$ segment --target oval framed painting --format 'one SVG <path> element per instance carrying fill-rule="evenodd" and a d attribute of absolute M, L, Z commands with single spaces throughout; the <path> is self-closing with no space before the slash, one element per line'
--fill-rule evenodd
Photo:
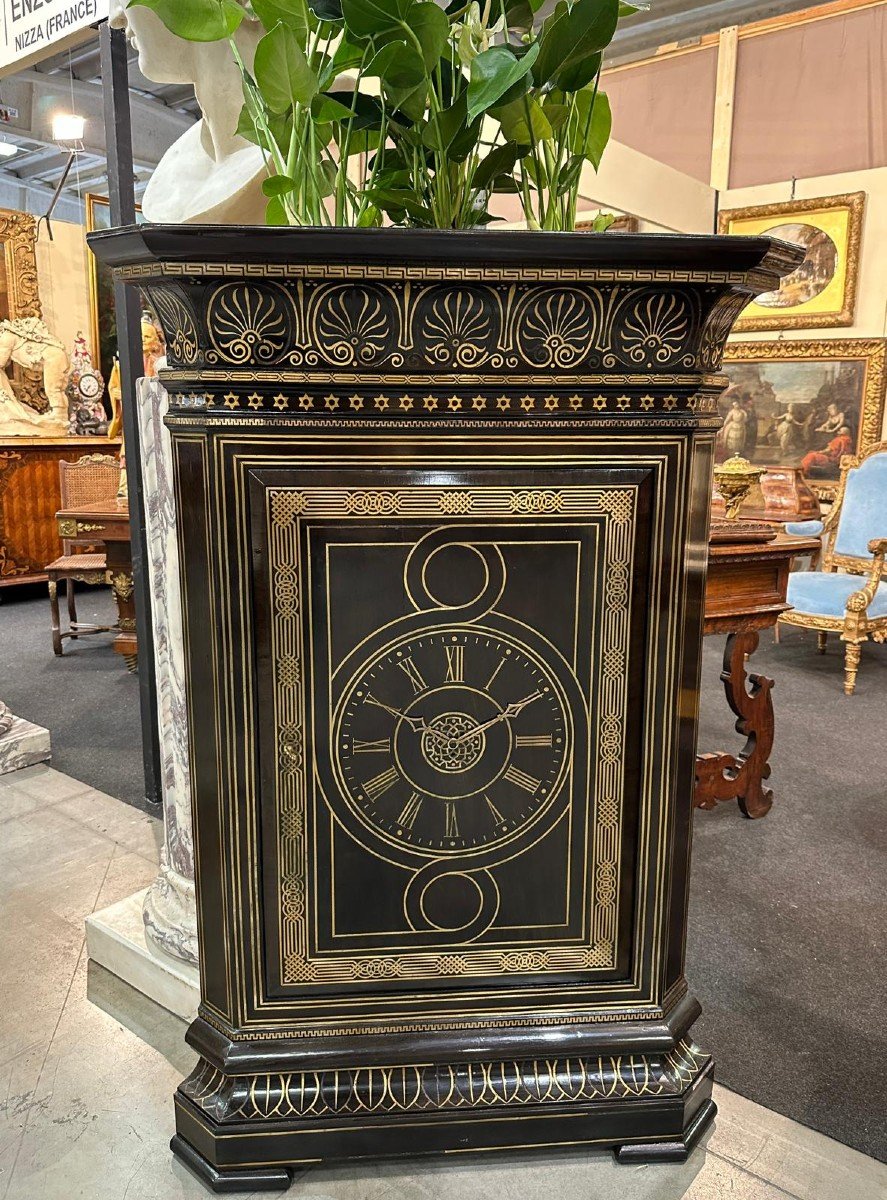
<path fill-rule="evenodd" d="M 719 232 L 739 235 L 767 235 L 802 245 L 806 251 L 805 259 L 796 270 L 782 280 L 779 289 L 759 296 L 746 307 L 735 326 L 735 332 L 850 326 L 854 317 L 865 192 L 720 211 Z"/>

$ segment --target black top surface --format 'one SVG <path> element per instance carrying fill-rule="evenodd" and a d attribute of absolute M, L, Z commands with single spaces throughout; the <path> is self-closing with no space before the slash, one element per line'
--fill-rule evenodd
<path fill-rule="evenodd" d="M 803 259 L 803 248 L 773 238 L 717 235 L 543 232 L 520 230 L 429 230 L 394 228 L 376 229 L 144 224 L 89 234 L 89 245 L 99 259 L 113 267 L 162 261 L 293 262 L 349 262 L 396 266 L 408 261 L 434 265 L 553 266 L 594 269 L 653 269 L 743 271 L 761 267 L 782 275 Z"/>

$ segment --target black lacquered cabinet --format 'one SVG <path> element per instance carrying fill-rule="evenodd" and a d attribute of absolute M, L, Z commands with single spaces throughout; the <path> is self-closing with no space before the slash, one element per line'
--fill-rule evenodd
<path fill-rule="evenodd" d="M 201 1013 L 188 1034 L 202 1059 L 178 1091 L 176 1151 L 218 1189 L 286 1186 L 292 1163 L 334 1158 L 583 1143 L 612 1145 L 624 1159 L 682 1158 L 713 1115 L 710 1061 L 689 1036 L 698 1011 L 682 973 L 711 457 L 722 345 L 740 307 L 794 262 L 792 251 L 763 239 L 332 231 L 140 229 L 94 239 L 93 248 L 146 290 L 167 332 L 186 621 L 202 979 Z"/>

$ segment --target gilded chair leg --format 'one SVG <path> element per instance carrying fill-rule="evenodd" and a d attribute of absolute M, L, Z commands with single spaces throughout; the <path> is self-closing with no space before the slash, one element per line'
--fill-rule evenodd
<path fill-rule="evenodd" d="M 855 687 L 861 652 L 860 642 L 849 642 L 845 643 L 845 677 L 844 688 L 845 694 L 849 696 L 853 694 Z"/>
<path fill-rule="evenodd" d="M 76 632 L 77 618 L 75 594 L 74 583 L 74 579 L 68 578 L 66 581 L 66 592 L 67 606 L 72 639 L 76 639 L 77 635 Z"/>
<path fill-rule="evenodd" d="M 827 640 L 828 634 L 824 630 L 817 633 L 817 650 L 819 654 L 825 654 L 827 647 Z"/>
<path fill-rule="evenodd" d="M 775 644 L 780 644 L 780 626 L 778 622 L 773 628 Z"/>
<path fill-rule="evenodd" d="M 60 619 L 56 580 L 50 579 L 48 584 L 51 612 L 51 620 L 52 642 L 54 654 L 60 657 L 63 653 L 60 625 Z"/>

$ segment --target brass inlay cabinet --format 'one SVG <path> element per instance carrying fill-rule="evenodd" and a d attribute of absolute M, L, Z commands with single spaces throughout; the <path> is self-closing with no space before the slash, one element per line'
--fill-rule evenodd
<path fill-rule="evenodd" d="M 202 1006 L 188 1036 L 201 1061 L 178 1091 L 175 1151 L 217 1189 L 286 1187 L 291 1164 L 319 1159 L 565 1143 L 610 1144 L 626 1159 L 683 1157 L 712 1116 L 710 1062 L 688 1035 L 699 1010 L 683 979 L 684 929 L 710 473 L 722 346 L 738 311 L 796 261 L 791 249 L 760 239 L 147 228 L 94 236 L 95 253 L 148 293 L 167 337 L 185 607 L 201 955 Z"/>

